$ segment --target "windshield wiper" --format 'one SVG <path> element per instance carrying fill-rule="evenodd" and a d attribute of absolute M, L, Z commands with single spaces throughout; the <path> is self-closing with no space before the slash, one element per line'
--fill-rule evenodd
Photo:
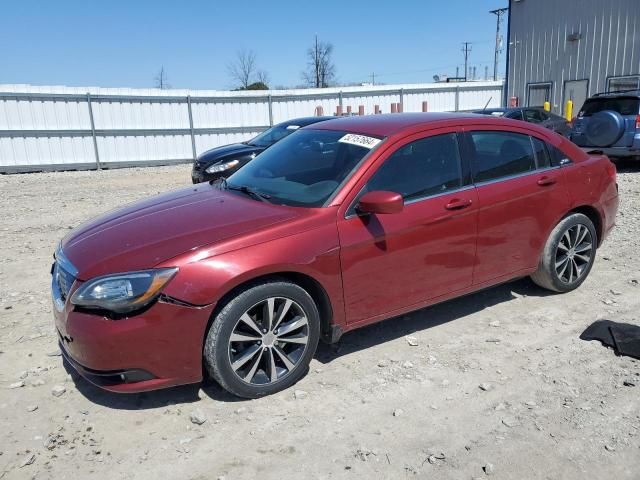
<path fill-rule="evenodd" d="M 225 189 L 230 190 L 239 191 L 253 197 L 254 198 L 266 203 L 273 203 L 269 200 L 271 196 L 257 191 L 248 186 L 244 185 L 233 185 L 228 183 L 226 179 L 222 178 L 220 182 L 220 186 Z"/>

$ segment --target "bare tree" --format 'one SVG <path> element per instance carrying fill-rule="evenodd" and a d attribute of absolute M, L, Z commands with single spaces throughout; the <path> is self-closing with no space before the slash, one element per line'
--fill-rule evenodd
<path fill-rule="evenodd" d="M 167 75 L 163 65 L 157 75 L 154 79 L 155 83 L 155 87 L 161 89 L 166 89 L 171 88 L 167 81 Z"/>
<path fill-rule="evenodd" d="M 235 61 L 228 64 L 228 72 L 235 83 L 237 83 L 240 89 L 246 89 L 252 83 L 252 78 L 256 72 L 256 54 L 251 50 L 244 50 L 244 49 L 237 52 L 237 57 Z"/>
<path fill-rule="evenodd" d="M 303 73 L 303 79 L 310 86 L 318 88 L 323 88 L 328 87 L 335 78 L 335 66 L 332 61 L 333 47 L 332 43 L 319 41 L 316 34 L 314 45 L 308 49 L 307 53 L 308 63 L 308 70 Z"/>
<path fill-rule="evenodd" d="M 268 73 L 264 70 L 259 70 L 256 76 L 257 80 L 256 81 L 265 85 L 265 86 L 268 85 L 269 81 L 269 77 Z"/>

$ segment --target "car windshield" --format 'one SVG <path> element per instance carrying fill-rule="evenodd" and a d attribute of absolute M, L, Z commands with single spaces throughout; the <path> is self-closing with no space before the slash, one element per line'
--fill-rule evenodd
<path fill-rule="evenodd" d="M 269 198 L 271 203 L 293 206 L 321 207 L 351 174 L 369 152 L 379 143 L 381 139 L 339 131 L 304 129 L 296 132 L 266 150 L 228 179 L 228 185 L 236 191 L 242 186 Z"/>
<path fill-rule="evenodd" d="M 640 99 L 629 97 L 610 97 L 608 98 L 593 98 L 586 101 L 580 113 L 580 116 L 587 117 L 604 110 L 612 110 L 622 115 L 638 115 L 640 112 Z"/>
<path fill-rule="evenodd" d="M 250 145 L 265 148 L 270 146 L 284 138 L 295 131 L 300 127 L 296 125 L 290 125 L 286 126 L 278 125 L 268 129 L 247 142 L 246 143 Z"/>

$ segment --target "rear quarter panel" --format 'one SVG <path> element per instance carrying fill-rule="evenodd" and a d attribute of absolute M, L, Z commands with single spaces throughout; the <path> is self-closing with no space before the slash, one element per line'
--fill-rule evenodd
<path fill-rule="evenodd" d="M 611 174 L 611 170 L 616 168 L 605 155 L 589 155 L 582 152 L 586 158 L 564 168 L 564 172 L 570 200 L 570 210 L 585 206 L 596 208 L 601 222 L 598 229 L 598 240 L 599 246 L 615 224 L 615 218 L 618 207 L 618 193 L 617 184 Z"/>

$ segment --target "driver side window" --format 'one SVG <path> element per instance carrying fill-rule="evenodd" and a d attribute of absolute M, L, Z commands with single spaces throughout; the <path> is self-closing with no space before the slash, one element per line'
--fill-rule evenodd
<path fill-rule="evenodd" d="M 462 181 L 460 155 L 458 145 L 457 134 L 451 133 L 433 136 L 418 140 L 403 146 L 393 153 L 375 173 L 366 185 L 364 192 L 379 190 L 389 191 L 402 194 L 404 200 L 408 201 L 441 193 L 461 187 Z"/>

